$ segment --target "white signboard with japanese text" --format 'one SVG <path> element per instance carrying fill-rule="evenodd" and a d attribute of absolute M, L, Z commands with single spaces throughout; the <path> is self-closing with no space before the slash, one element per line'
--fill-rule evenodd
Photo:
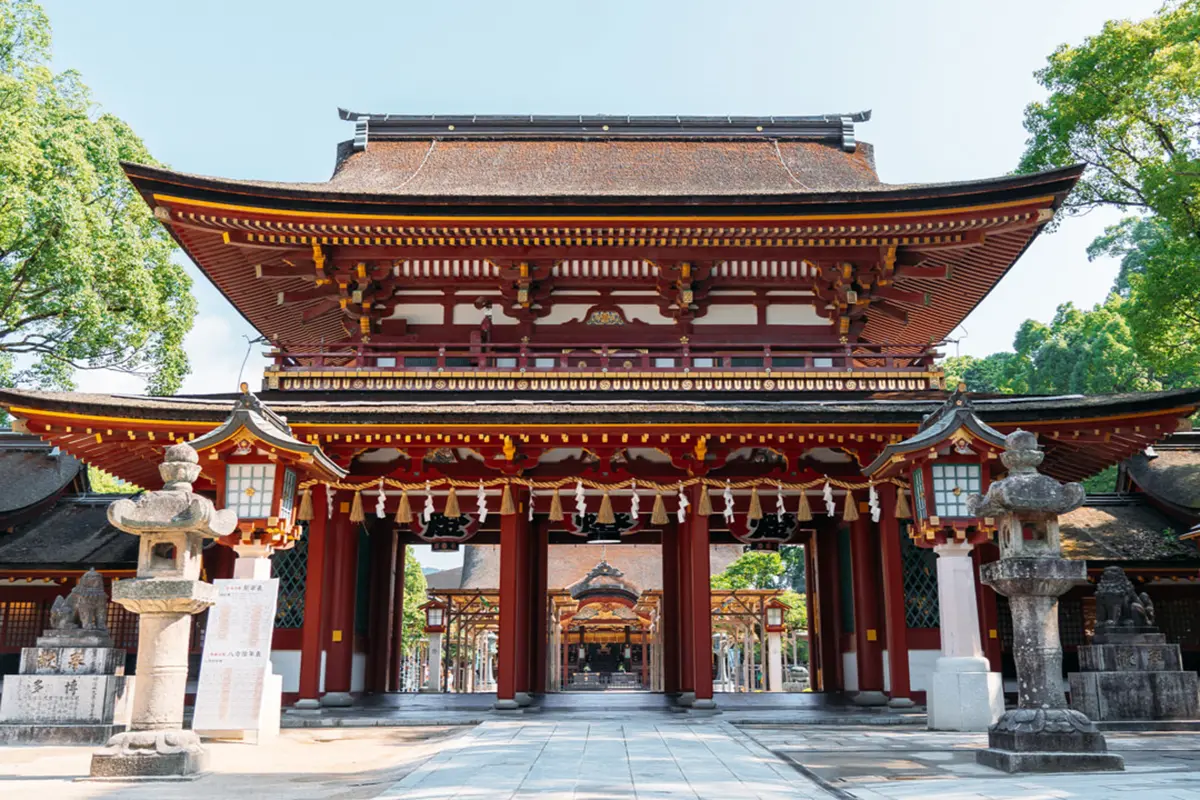
<path fill-rule="evenodd" d="M 219 579 L 214 581 L 218 594 L 216 604 L 209 610 L 192 728 L 197 731 L 220 733 L 277 728 L 278 720 L 263 720 L 263 707 L 278 709 L 279 698 L 264 704 L 264 692 L 269 691 L 271 667 L 270 656 L 277 600 L 278 580 Z"/>

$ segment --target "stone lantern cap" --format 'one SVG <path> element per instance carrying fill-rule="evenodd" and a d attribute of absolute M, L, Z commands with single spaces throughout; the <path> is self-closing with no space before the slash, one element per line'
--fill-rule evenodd
<path fill-rule="evenodd" d="M 230 534 L 237 526 L 237 515 L 231 510 L 216 510 L 211 500 L 193 492 L 193 482 L 201 474 L 197 452 L 189 444 L 176 444 L 167 448 L 164 462 L 158 467 L 164 482 L 164 489 L 144 493 L 132 499 L 122 498 L 112 503 L 108 510 L 108 519 L 113 526 L 128 533 L 137 534 L 162 533 L 194 533 L 214 538 Z"/>
<path fill-rule="evenodd" d="M 1010 470 L 1006 477 L 991 484 L 986 495 L 973 495 L 967 499 L 969 512 L 980 517 L 995 517 L 1005 514 L 1060 515 L 1081 507 L 1085 498 L 1085 491 L 1080 483 L 1060 484 L 1057 480 L 1036 471 L 1045 456 L 1039 447 L 1036 435 L 1019 429 L 1005 437 L 1005 450 L 1001 455 L 1002 463 Z"/>

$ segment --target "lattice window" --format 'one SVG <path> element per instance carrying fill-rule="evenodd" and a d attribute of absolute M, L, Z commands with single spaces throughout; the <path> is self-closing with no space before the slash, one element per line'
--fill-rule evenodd
<path fill-rule="evenodd" d="M 226 508 L 234 510 L 239 517 L 246 519 L 262 519 L 268 517 L 271 511 L 275 472 L 275 464 L 231 464 L 227 466 L 226 483 Z"/>
<path fill-rule="evenodd" d="M 1175 597 L 1155 601 L 1156 622 L 1169 642 L 1178 644 L 1186 648 L 1200 647 L 1200 598 L 1188 597 Z"/>
<path fill-rule="evenodd" d="M 962 518 L 971 516 L 967 507 L 967 498 L 972 494 L 978 494 L 981 490 L 981 466 L 977 464 L 936 464 L 931 467 L 936 510 L 939 517 Z"/>
<path fill-rule="evenodd" d="M 907 628 L 936 628 L 940 626 L 936 565 L 936 555 L 930 548 L 920 548 L 913 544 L 906 531 L 901 531 L 901 543 L 906 619 Z"/>
<path fill-rule="evenodd" d="M 1082 600 L 1078 598 L 1064 598 L 1059 601 L 1058 612 L 1060 638 L 1062 646 L 1081 646 L 1087 644 L 1084 633 L 1085 623 Z"/>
<path fill-rule="evenodd" d="M 306 535 L 296 542 L 291 549 L 281 551 L 276 554 L 273 560 L 274 575 L 279 581 L 275 628 L 296 629 L 303 627 L 304 615 L 304 603 L 308 540 Z"/>
<path fill-rule="evenodd" d="M 1011 652 L 1013 644 L 1013 626 L 1010 607 L 1007 597 L 997 595 L 997 628 L 1003 652 Z"/>
<path fill-rule="evenodd" d="M 43 629 L 49 627 L 49 602 L 13 602 L 0 604 L 3 608 L 3 617 L 0 621 L 0 632 L 3 636 L 0 646 L 9 649 L 34 646 L 37 638 Z"/>
<path fill-rule="evenodd" d="M 123 648 L 130 652 L 136 652 L 138 644 L 138 615 L 111 601 L 108 606 L 108 614 L 107 623 L 116 648 Z"/>

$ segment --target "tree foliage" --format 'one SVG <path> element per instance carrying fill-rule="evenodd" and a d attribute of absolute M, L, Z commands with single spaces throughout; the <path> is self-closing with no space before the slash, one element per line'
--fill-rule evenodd
<path fill-rule="evenodd" d="M 132 494 L 142 490 L 141 489 L 93 466 L 88 466 L 88 484 L 92 492 L 104 494 Z"/>
<path fill-rule="evenodd" d="M 1088 256 L 1110 255 L 1121 259 L 1121 271 L 1114 289 L 1123 301 L 1114 308 L 1125 321 L 1129 334 L 1113 332 L 1122 344 L 1115 352 L 1119 362 L 1098 385 L 1196 385 L 1200 380 L 1200 0 L 1173 0 L 1146 21 L 1109 21 L 1100 32 L 1076 46 L 1061 45 L 1036 77 L 1049 93 L 1045 101 L 1029 105 L 1024 123 L 1031 136 L 1018 169 L 1027 172 L 1079 163 L 1086 165 L 1084 175 L 1066 203 L 1069 211 L 1082 212 L 1099 207 L 1113 207 L 1133 214 L 1092 243 Z M 1136 353 L 1140 366 L 1131 365 L 1128 350 Z"/>
<path fill-rule="evenodd" d="M 174 245 L 122 173 L 121 160 L 155 163 L 138 137 L 116 116 L 96 113 L 88 91 L 74 71 L 55 73 L 49 68 L 50 28 L 46 15 L 32 0 L 0 0 L 0 385 L 21 383 L 69 389 L 75 369 L 107 368 L 147 375 L 149 392 L 168 393 L 177 389 L 189 369 L 182 345 L 195 311 L 187 273 L 171 260 Z"/>
<path fill-rule="evenodd" d="M 408 544 L 405 558 L 402 644 L 404 653 L 411 653 L 414 645 L 425 638 L 425 613 L 418 609 L 427 602 L 427 582 L 423 571 L 412 546 Z"/>
<path fill-rule="evenodd" d="M 768 589 L 777 588 L 780 576 L 785 572 L 785 565 L 779 553 L 770 551 L 748 551 L 734 561 L 721 573 L 711 577 L 711 588 L 723 590 L 756 589 Z"/>

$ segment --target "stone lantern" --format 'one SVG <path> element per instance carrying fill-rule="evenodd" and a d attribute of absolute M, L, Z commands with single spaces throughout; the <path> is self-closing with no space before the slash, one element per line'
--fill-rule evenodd
<path fill-rule="evenodd" d="M 1004 436 L 978 418 L 966 393 L 960 388 L 935 412 L 927 417 L 911 438 L 891 444 L 864 471 L 874 482 L 896 477 L 910 481 L 912 498 L 910 537 L 915 546 L 932 549 L 937 555 L 937 574 L 941 652 L 931 676 L 927 699 L 929 728 L 937 730 L 986 730 L 1004 711 L 1002 680 L 984 655 L 979 631 L 976 576 L 971 551 L 976 545 L 988 542 L 995 527 L 992 518 L 979 516 L 968 505 L 968 496 L 986 490 L 1004 444 Z"/>
<path fill-rule="evenodd" d="M 165 459 L 159 468 L 164 489 L 114 501 L 107 511 L 112 526 L 140 537 L 137 577 L 114 585 L 113 600 L 139 616 L 139 646 L 130 730 L 113 736 L 103 748 L 92 756 L 91 773 L 94 777 L 146 778 L 191 775 L 203 770 L 206 754 L 196 733 L 182 729 L 192 615 L 202 612 L 216 601 L 215 587 L 200 580 L 203 541 L 228 535 L 237 527 L 237 516 L 232 510 L 216 510 L 210 500 L 191 491 L 201 471 L 195 449 L 184 443 L 167 447 Z"/>
<path fill-rule="evenodd" d="M 1058 597 L 1086 579 L 1086 562 L 1061 558 L 1058 516 L 1081 506 L 1085 492 L 1079 483 L 1062 484 L 1036 470 L 1044 458 L 1034 434 L 1019 430 L 1007 436 L 1002 461 L 1009 470 L 1007 477 L 992 484 L 985 496 L 974 495 L 969 501 L 974 514 L 997 518 L 1000 559 L 981 568 L 983 581 L 1010 600 L 1019 707 L 1006 712 L 989 730 L 989 748 L 976 754 L 979 763 L 1009 772 L 1043 772 L 1124 769 L 1122 756 L 1106 752 L 1105 738 L 1083 713 L 1068 708 L 1063 689 L 1062 653 L 1058 627 Z"/>
<path fill-rule="evenodd" d="M 297 486 L 305 479 L 336 481 L 344 477 L 347 472 L 329 459 L 318 445 L 301 442 L 293 436 L 287 422 L 260 402 L 244 382 L 231 414 L 219 427 L 189 442 L 199 455 L 202 471 L 216 488 L 217 507 L 232 510 L 238 518 L 237 530 L 222 539 L 222 544 L 232 547 L 239 556 L 234 566 L 234 579 L 270 579 L 270 557 L 275 550 L 290 548 L 301 532 L 298 523 L 311 514 L 311 502 L 305 514 Z"/>

